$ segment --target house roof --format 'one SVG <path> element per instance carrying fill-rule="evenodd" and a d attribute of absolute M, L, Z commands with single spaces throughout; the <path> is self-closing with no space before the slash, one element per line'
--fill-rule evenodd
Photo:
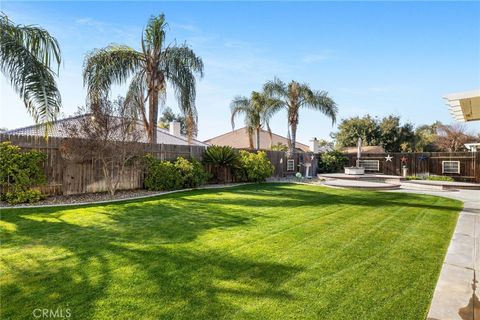
<path fill-rule="evenodd" d="M 245 127 L 244 127 L 223 134 L 204 141 L 204 142 L 212 145 L 229 146 L 240 149 L 245 148 L 249 148 L 249 140 L 247 131 Z M 268 131 L 261 129 L 260 134 L 260 149 L 270 149 L 270 136 Z M 277 134 L 273 133 L 272 136 L 272 144 L 276 146 L 279 142 L 285 145 L 288 145 L 288 138 L 281 136 Z M 309 146 L 304 144 L 297 141 L 296 144 L 296 148 L 306 152 L 310 151 Z M 255 136 L 254 139 L 255 142 Z"/>
<path fill-rule="evenodd" d="M 362 146 L 361 148 L 361 152 L 364 153 L 385 153 L 385 151 L 383 147 L 379 146 Z M 349 154 L 357 154 L 358 149 L 359 148 L 355 146 L 353 147 L 344 147 L 340 149 L 341 152 Z"/>
<path fill-rule="evenodd" d="M 70 123 L 74 124 L 75 121 L 84 117 L 91 117 L 90 113 L 76 116 L 64 118 L 54 122 L 48 132 L 49 137 L 68 137 L 64 126 Z M 167 129 L 157 128 L 157 143 L 161 144 L 184 145 L 188 145 L 188 138 L 182 135 L 176 136 L 171 134 Z M 40 124 L 6 131 L 2 134 L 13 135 L 44 136 L 45 132 L 45 124 Z M 191 145 L 208 146 L 208 144 L 192 138 Z M 140 142 L 148 142 L 146 134 L 143 134 Z M 138 120 L 138 127 L 143 129 L 143 123 Z"/>

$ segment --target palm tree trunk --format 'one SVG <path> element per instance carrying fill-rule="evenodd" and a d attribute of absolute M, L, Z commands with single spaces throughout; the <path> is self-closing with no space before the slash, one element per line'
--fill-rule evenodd
<path fill-rule="evenodd" d="M 256 149 L 259 150 L 260 148 L 260 127 L 257 127 L 256 132 Z"/>
<path fill-rule="evenodd" d="M 296 150 L 296 139 L 297 123 L 293 122 L 291 125 L 291 149 L 292 154 L 294 154 Z"/>
<path fill-rule="evenodd" d="M 158 103 L 159 99 L 158 95 L 158 91 L 154 89 L 155 90 L 151 90 L 149 98 L 149 125 L 147 133 L 148 134 L 149 142 L 152 143 L 157 143 L 157 133 L 158 111 Z"/>

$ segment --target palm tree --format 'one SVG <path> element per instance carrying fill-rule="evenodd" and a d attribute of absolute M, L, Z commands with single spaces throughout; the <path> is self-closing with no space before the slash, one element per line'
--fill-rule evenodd
<path fill-rule="evenodd" d="M 291 81 L 288 85 L 276 78 L 272 81 L 267 82 L 264 86 L 264 91 L 271 97 L 283 100 L 282 101 L 282 105 L 287 109 L 288 123 L 289 127 L 288 133 L 291 135 L 290 152 L 294 154 L 296 145 L 296 134 L 299 121 L 299 114 L 300 108 L 304 107 L 320 111 L 332 120 L 332 125 L 335 124 L 337 111 L 336 103 L 329 97 L 327 92 L 323 91 L 315 91 L 310 88 L 308 84 L 301 84 L 295 81 Z"/>
<path fill-rule="evenodd" d="M 87 99 L 93 107 L 103 97 L 107 95 L 112 84 L 122 84 L 132 77 L 126 98 L 126 102 L 135 113 L 140 113 L 150 142 L 156 143 L 159 102 L 165 102 L 167 82 L 173 87 L 181 110 L 186 119 L 186 126 L 189 139 L 195 136 L 198 118 L 195 105 L 196 87 L 195 74 L 203 75 L 203 63 L 186 44 L 178 45 L 174 44 L 166 45 L 165 39 L 167 24 L 165 20 L 165 16 L 162 14 L 157 17 L 152 16 L 149 20 L 141 38 L 141 52 L 124 45 L 110 45 L 102 49 L 96 49 L 86 56 L 84 67 L 84 83 L 87 87 Z M 148 118 L 145 104 L 148 100 Z"/>
<path fill-rule="evenodd" d="M 253 150 L 253 134 L 256 133 L 256 150 L 260 149 L 260 135 L 262 126 L 266 126 L 270 135 L 270 144 L 272 144 L 272 137 L 271 130 L 269 126 L 269 120 L 282 106 L 282 101 L 269 97 L 263 93 L 253 91 L 250 98 L 239 96 L 235 97 L 231 104 L 231 117 L 232 129 L 234 128 L 236 116 L 243 114 L 244 116 L 245 126 L 248 133 L 250 146 Z"/>
<path fill-rule="evenodd" d="M 2 11 L 0 17 L 0 68 L 2 72 L 23 101 L 27 110 L 37 123 L 50 123 L 55 120 L 61 105 L 61 97 L 55 79 L 58 74 L 61 58 L 60 48 L 56 39 L 49 34 L 46 30 L 36 26 L 15 25 Z M 56 72 L 51 68 L 56 66 Z"/>

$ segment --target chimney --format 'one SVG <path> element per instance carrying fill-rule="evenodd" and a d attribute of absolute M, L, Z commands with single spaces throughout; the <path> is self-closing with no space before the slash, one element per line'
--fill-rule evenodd
<path fill-rule="evenodd" d="M 312 143 L 312 145 L 311 149 L 313 153 L 318 153 L 320 152 L 319 139 L 318 141 L 316 137 L 312 140 L 310 140 Z"/>
<path fill-rule="evenodd" d="M 175 121 L 171 121 L 169 125 L 169 133 L 172 135 L 177 136 L 181 136 L 181 126 L 179 122 Z"/>

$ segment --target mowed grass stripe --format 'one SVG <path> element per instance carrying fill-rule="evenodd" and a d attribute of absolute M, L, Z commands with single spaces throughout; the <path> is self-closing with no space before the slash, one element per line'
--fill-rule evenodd
<path fill-rule="evenodd" d="M 200 190 L 144 200 L 71 208 L 53 208 L 22 210 L 2 210 L 1 262 L 2 319 L 30 319 L 32 308 L 70 306 L 74 318 L 85 319 L 361 319 L 424 319 L 427 312 L 433 290 L 461 205 L 457 201 L 420 195 L 366 192 L 287 184 L 260 184 L 217 190 Z"/>

